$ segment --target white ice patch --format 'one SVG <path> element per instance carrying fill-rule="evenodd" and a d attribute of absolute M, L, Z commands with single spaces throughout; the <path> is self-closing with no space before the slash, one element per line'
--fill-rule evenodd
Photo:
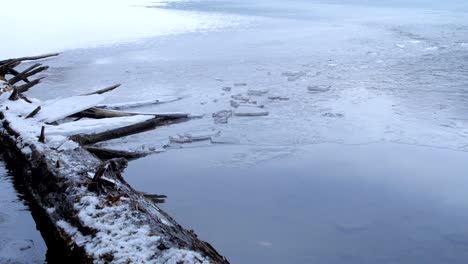
<path fill-rule="evenodd" d="M 149 120 L 155 117 L 148 115 L 138 115 L 136 116 L 122 117 L 99 119 L 88 119 L 65 123 L 55 126 L 48 126 L 46 129 L 48 135 L 52 135 L 56 134 L 63 135 L 71 135 L 85 133 L 97 133 L 117 128 L 131 125 Z"/>

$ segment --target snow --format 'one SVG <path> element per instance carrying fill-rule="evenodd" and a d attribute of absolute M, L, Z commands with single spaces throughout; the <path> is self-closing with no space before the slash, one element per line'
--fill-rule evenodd
<path fill-rule="evenodd" d="M 85 196 L 75 205 L 75 209 L 79 211 L 79 216 L 84 225 L 95 227 L 98 231 L 93 239 L 86 238 L 87 241 L 83 244 L 88 252 L 93 252 L 96 258 L 104 254 L 112 252 L 115 258 L 121 261 L 128 259 L 150 260 L 154 253 L 159 251 L 157 248 L 160 237 L 156 235 L 151 235 L 149 226 L 139 224 L 140 218 L 133 216 L 128 204 L 113 206 L 107 206 L 101 209 L 97 209 L 104 201 L 95 196 Z M 146 251 L 138 250 L 145 247 L 148 247 Z"/>
<path fill-rule="evenodd" d="M 47 122 L 54 122 L 76 113 L 90 108 L 95 106 L 104 100 L 106 96 L 102 95 L 94 94 L 96 95 L 78 96 L 73 96 L 61 99 L 52 100 L 46 101 L 41 105 L 41 109 L 35 117 L 36 120 Z"/>
<path fill-rule="evenodd" d="M 117 110 L 119 109 L 134 108 L 143 106 L 147 105 L 158 104 L 166 103 L 175 101 L 180 100 L 183 98 L 181 97 L 167 97 L 163 99 L 142 100 L 138 101 L 126 102 L 117 103 L 101 104 L 96 106 L 100 108 L 113 109 Z"/>
<path fill-rule="evenodd" d="M 68 136 L 78 134 L 84 134 L 99 133 L 108 130 L 131 125 L 149 120 L 155 117 L 154 116 L 148 115 L 135 115 L 137 116 L 120 117 L 100 119 L 82 119 L 77 121 L 65 123 L 60 124 L 56 126 L 47 126 L 46 129 L 48 135 L 61 135 Z"/>
<path fill-rule="evenodd" d="M 94 237 L 90 236 L 84 236 L 78 229 L 67 222 L 60 220 L 57 223 L 63 230 L 79 242 L 79 245 L 85 247 L 87 251 L 92 253 L 97 261 L 96 263 L 106 263 L 99 258 L 107 253 L 112 253 L 114 257 L 113 263 L 127 263 L 127 260 L 131 260 L 135 263 L 180 263 L 186 261 L 182 263 L 211 263 L 198 253 L 189 250 L 173 248 L 164 251 L 155 260 L 154 255 L 160 251 L 157 246 L 162 237 L 152 234 L 149 226 L 142 224 L 140 219 L 128 208 L 128 204 L 112 206 L 107 206 L 101 209 L 101 204 L 105 202 L 101 200 L 96 196 L 85 196 L 75 205 L 75 209 L 78 210 L 80 219 L 85 225 L 95 227 L 98 231 Z"/>

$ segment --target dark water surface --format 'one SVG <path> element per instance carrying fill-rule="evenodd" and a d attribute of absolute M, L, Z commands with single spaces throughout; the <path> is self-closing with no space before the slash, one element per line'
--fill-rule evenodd
<path fill-rule="evenodd" d="M 12 175 L 5 167 L 4 161 L 0 159 L 0 263 L 44 263 L 47 248 L 40 234 L 32 217 L 27 204 L 17 192 L 14 185 Z"/>
<path fill-rule="evenodd" d="M 448 150 L 397 144 L 380 143 L 365 145 L 322 144 L 296 148 L 280 147 L 229 146 L 175 150 L 141 159 L 131 163 L 126 174 L 128 181 L 136 188 L 143 191 L 168 194 L 168 201 L 162 206 L 185 227 L 194 229 L 201 238 L 210 242 L 234 263 L 436 263 L 468 263 L 468 205 L 466 193 L 468 185 L 468 153 Z"/>

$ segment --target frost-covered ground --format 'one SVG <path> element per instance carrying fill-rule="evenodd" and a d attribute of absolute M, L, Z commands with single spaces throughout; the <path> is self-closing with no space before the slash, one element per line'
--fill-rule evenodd
<path fill-rule="evenodd" d="M 130 165 L 129 179 L 139 188 L 158 193 L 170 189 L 167 210 L 188 226 L 194 218 L 193 228 L 234 260 L 262 260 L 262 256 L 273 256 L 257 247 L 271 249 L 287 259 L 291 251 L 298 257 L 297 263 L 314 260 L 320 263 L 342 263 L 346 259 L 351 263 L 414 263 L 429 252 L 444 251 L 432 259 L 463 263 L 466 240 L 466 216 L 457 211 L 468 209 L 458 203 L 438 203 L 459 198 L 459 193 L 450 190 L 467 184 L 462 176 L 468 143 L 468 39 L 467 4 L 462 1 L 370 1 L 269 1 L 206 1 L 202 0 L 152 4 L 146 8 L 140 3 L 129 12 L 143 19 L 129 22 L 116 15 L 117 22 L 104 23 L 88 34 L 69 33 L 74 36 L 91 36 L 82 47 L 124 39 L 140 41 L 67 51 L 60 57 L 49 62 L 51 66 L 43 85 L 31 90 L 30 95 L 44 99 L 79 94 L 115 83 L 124 84 L 109 97 L 107 103 L 113 103 L 183 96 L 181 101 L 137 109 L 151 112 L 180 111 L 204 114 L 204 118 L 109 142 L 108 147 L 139 149 L 170 147 L 167 154 L 151 156 Z M 357 181 L 315 179 L 314 171 L 332 171 L 324 175 L 347 176 L 347 171 L 333 169 L 344 163 L 356 170 L 349 177 L 381 175 L 365 190 L 387 185 L 386 179 L 398 174 L 399 188 L 388 187 L 387 197 L 406 197 L 416 202 L 406 207 L 404 199 L 383 199 L 379 192 L 345 191 L 362 183 Z M 252 218 L 242 210 L 249 203 L 232 196 L 242 196 L 251 177 L 254 187 L 246 195 L 255 195 L 258 188 L 268 189 L 253 203 L 265 213 Z M 291 183 L 278 198 L 278 192 L 284 184 L 270 169 L 257 174 L 252 171 L 263 163 L 272 164 L 291 170 Z M 159 13 L 177 17 L 174 29 L 159 27 L 164 34 L 158 34 L 148 29 L 150 22 L 135 28 L 134 23 L 157 20 Z M 335 222 L 348 201 L 352 211 L 364 211 L 364 219 Z M 180 175 L 175 182 L 149 173 L 168 163 L 166 158 L 175 163 L 161 171 L 164 175 Z M 415 232 L 399 232 L 397 238 L 374 231 L 391 227 L 414 230 L 419 227 Z M 389 212 L 387 225 L 369 224 L 370 215 Z M 229 237 L 218 235 L 223 230 L 243 228 L 253 234 L 251 239 L 233 232 Z M 212 209 L 226 217 L 208 216 L 205 205 L 223 200 Z M 420 210 L 425 203 L 438 204 L 415 216 L 408 212 Z M 387 257 L 379 260 L 373 245 L 380 245 Z M 360 239 L 363 230 L 367 233 L 360 249 L 353 252 Z M 212 139 L 189 144 L 179 144 L 192 138 Z M 188 161 L 195 160 L 211 169 L 203 170 Z M 179 162 L 193 169 L 180 173 Z M 211 196 L 202 195 L 209 189 L 221 190 Z M 369 149 L 351 145 L 377 143 Z M 314 196 L 314 191 L 320 191 L 314 185 L 330 191 Z M 357 153 L 363 160 L 358 162 L 347 153 Z M 403 180 L 415 175 L 422 177 L 410 183 Z M 278 219 L 267 226 L 265 215 Z M 214 234 L 202 226 L 206 223 L 219 233 Z M 417 224 L 424 219 L 438 219 L 424 225 Z M 304 232 L 309 240 L 294 241 Z M 324 224 L 341 234 L 327 233 Z M 392 252 L 392 243 L 400 245 L 398 253 Z M 198 181 L 188 178 L 209 173 Z M 296 162 L 307 159 L 321 161 L 317 163 Z M 242 181 L 234 182 L 227 180 L 237 175 Z M 181 190 L 184 180 L 193 184 Z M 425 199 L 432 192 L 438 193 L 433 199 Z M 246 250 L 238 251 L 239 245 L 248 245 Z M 366 162 L 378 163 L 371 170 Z M 380 202 L 364 206 L 366 200 Z M 383 203 L 388 210 L 376 210 Z M 274 200 L 285 197 L 287 204 Z M 69 47 L 59 41 L 57 48 Z M 324 217 L 315 221 L 314 213 Z M 414 192 L 420 184 L 427 187 Z M 230 193 L 230 199 L 224 199 L 224 193 Z M 325 201 L 319 207 L 315 199 Z M 442 189 L 440 179 L 447 179 Z M 449 223 L 446 219 L 453 219 L 457 224 Z M 431 180 L 424 184 L 426 174 Z"/>

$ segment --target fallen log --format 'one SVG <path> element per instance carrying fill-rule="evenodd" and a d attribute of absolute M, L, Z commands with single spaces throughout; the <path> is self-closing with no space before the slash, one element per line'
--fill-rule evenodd
<path fill-rule="evenodd" d="M 11 63 L 13 63 L 25 61 L 39 60 L 42 59 L 53 57 L 60 55 L 60 53 L 49 53 L 51 54 L 46 54 L 35 56 L 30 56 L 17 58 L 9 59 L 4 60 L 0 61 L 0 65 Z"/>
<path fill-rule="evenodd" d="M 71 136 L 70 138 L 81 145 L 91 145 L 100 142 L 118 138 L 140 133 L 151 130 L 159 126 L 167 125 L 172 123 L 186 121 L 186 118 L 174 118 L 160 117 L 157 117 L 135 124 L 98 133 L 86 135 L 80 134 Z"/>
<path fill-rule="evenodd" d="M 156 113 L 134 112 L 128 112 L 113 110 L 104 109 L 93 107 L 80 112 L 79 112 L 70 116 L 72 117 L 77 117 L 82 118 L 84 117 L 88 118 L 101 119 L 106 118 L 123 117 L 141 115 L 145 115 L 158 117 L 187 118 L 191 117 L 195 118 L 198 116 L 194 116 L 187 113 Z"/>
<path fill-rule="evenodd" d="M 22 93 L 26 92 L 27 91 L 34 86 L 40 83 L 41 81 L 44 77 L 43 77 L 36 79 L 32 81 L 26 83 L 20 86 L 16 87 L 19 92 Z"/>
<path fill-rule="evenodd" d="M 97 94 L 101 94 L 112 91 L 113 90 L 121 86 L 121 84 L 115 84 L 117 85 L 113 85 L 96 91 L 90 93 L 84 94 L 82 95 L 90 95 Z"/>
<path fill-rule="evenodd" d="M 26 78 L 34 74 L 32 74 L 28 76 L 28 73 L 30 73 L 35 69 L 40 67 L 41 65 L 42 64 L 36 63 L 25 70 L 21 72 L 20 72 L 15 76 L 9 80 L 8 81 L 9 84 L 12 85 L 22 80 L 26 81 L 24 82 L 28 82 L 30 81 Z M 44 70 L 48 69 L 47 65 L 43 67 L 41 67 Z"/>
<path fill-rule="evenodd" d="M 88 109 L 87 109 L 72 115 L 71 116 L 71 117 L 75 117 L 84 118 L 82 117 L 98 119 L 118 117 L 133 116 L 138 114 L 111 110 L 96 108 L 97 107 L 93 107 Z"/>
<path fill-rule="evenodd" d="M 209 244 L 200 240 L 194 232 L 185 229 L 156 205 L 164 196 L 142 194 L 131 187 L 122 176 L 127 163 L 126 159 L 112 157 L 104 162 L 90 152 L 94 151 L 105 153 L 106 149 L 80 145 L 70 139 L 65 128 L 72 130 L 82 129 L 78 124 L 86 124 L 93 126 L 96 122 L 107 123 L 100 120 L 82 120 L 74 122 L 64 118 L 95 106 L 102 99 L 100 94 L 96 94 L 43 102 L 36 100 L 29 100 L 21 93 L 26 90 L 0 83 L 0 93 L 8 93 L 0 96 L 0 146 L 6 153 L 7 160 L 25 186 L 25 191 L 35 219 L 55 262 L 61 263 L 229 263 Z M 85 145 L 141 132 L 159 126 L 187 120 L 187 116 L 152 116 L 137 115 L 128 117 L 128 123 L 138 119 L 147 120 L 135 124 L 88 135 L 84 134 L 74 136 L 76 141 Z M 26 57 L 21 59 L 38 59 L 38 57 Z M 20 101 L 7 100 L 13 96 Z M 108 151 L 111 157 L 117 153 Z M 57 125 L 49 125 L 50 121 Z"/>
<path fill-rule="evenodd" d="M 10 157 L 8 161 L 22 177 L 36 212 L 35 219 L 39 218 L 39 228 L 47 244 L 53 251 L 62 252 L 64 260 L 73 263 L 160 263 L 167 261 L 174 263 L 228 263 L 226 259 L 220 255 L 208 244 L 198 239 L 194 233 L 181 227 L 168 215 L 156 206 L 154 202 L 129 186 L 121 176 L 123 165 L 117 170 L 112 169 L 104 170 L 100 176 L 96 177 L 99 169 L 103 167 L 103 163 L 81 148 L 62 150 L 61 154 L 48 148 L 46 144 L 36 144 L 10 126 L 7 121 L 1 123 L 0 144 Z M 11 118 L 7 113 L 5 120 Z"/>
<path fill-rule="evenodd" d="M 128 160 L 131 160 L 143 157 L 144 156 L 148 155 L 155 152 L 141 152 L 131 151 L 115 150 L 106 148 L 91 146 L 83 146 L 84 149 L 95 155 L 99 158 L 105 160 L 116 158 L 124 158 Z"/>
<path fill-rule="evenodd" d="M 180 100 L 183 98 L 181 97 L 173 97 L 175 98 L 163 99 L 143 100 L 139 101 L 125 102 L 121 103 L 105 104 L 98 105 L 95 107 L 101 108 L 118 110 L 121 109 L 133 108 L 151 105 L 158 104 L 166 103 L 175 101 Z"/>
<path fill-rule="evenodd" d="M 31 118 L 33 117 L 41 110 L 41 106 L 39 106 L 29 114 L 26 116 L 26 120 L 27 118 Z"/>

